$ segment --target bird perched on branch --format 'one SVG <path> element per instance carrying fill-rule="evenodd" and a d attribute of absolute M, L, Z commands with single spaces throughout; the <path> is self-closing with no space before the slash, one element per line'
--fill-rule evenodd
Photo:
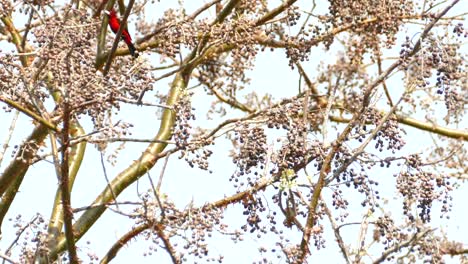
<path fill-rule="evenodd" d="M 121 25 L 121 23 L 114 9 L 112 9 L 109 11 L 105 10 L 104 12 L 108 15 L 109 23 L 109 25 L 112 31 L 113 31 L 116 35 Z M 121 37 L 128 47 L 130 53 L 133 57 L 137 58 L 139 55 L 136 51 L 136 49 L 133 43 L 130 35 L 127 29 L 125 29 L 127 28 L 123 29 Z"/>

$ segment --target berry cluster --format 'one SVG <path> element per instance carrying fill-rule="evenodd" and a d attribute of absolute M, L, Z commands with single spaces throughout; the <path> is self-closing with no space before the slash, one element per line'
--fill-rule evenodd
<path fill-rule="evenodd" d="M 237 146 L 238 152 L 233 154 L 233 161 L 237 166 L 238 171 L 236 175 L 241 176 L 251 174 L 253 168 L 261 170 L 263 169 L 265 164 L 268 148 L 266 140 L 267 140 L 264 130 L 258 127 L 251 127 L 247 124 L 241 125 L 239 124 L 234 134 L 234 141 Z M 249 185 L 253 186 L 253 182 L 257 180 L 248 178 Z M 253 175 L 258 176 L 258 172 L 256 170 Z"/>
<path fill-rule="evenodd" d="M 450 191 L 452 187 L 449 181 L 442 178 L 433 173 L 424 171 L 422 168 L 421 158 L 417 155 L 412 155 L 407 158 L 406 162 L 407 170 L 403 171 L 397 175 L 397 189 L 404 198 L 403 205 L 403 214 L 407 216 L 409 220 L 414 221 L 415 217 L 413 214 L 413 205 L 416 205 L 419 219 L 424 223 L 431 221 L 431 211 L 432 205 L 435 200 L 440 200 L 445 205 L 442 209 L 442 213 L 447 213 L 451 207 L 450 202 L 451 200 Z"/>

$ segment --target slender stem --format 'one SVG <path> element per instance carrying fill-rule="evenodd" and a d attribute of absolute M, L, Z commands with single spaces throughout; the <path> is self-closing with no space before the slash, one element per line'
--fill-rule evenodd
<path fill-rule="evenodd" d="M 4 143 L 3 144 L 2 150 L 0 150 L 0 166 L 2 162 L 4 155 L 6 152 L 9 146 L 11 138 L 12 138 L 13 132 L 16 126 L 16 122 L 18 118 L 19 114 L 19 111 L 15 111 L 14 116 L 10 125 L 8 134 L 6 139 Z"/>
<path fill-rule="evenodd" d="M 67 100 L 63 100 L 63 121 L 62 142 L 63 146 L 62 151 L 61 176 L 60 187 L 61 191 L 63 208 L 64 223 L 65 229 L 65 234 L 69 255 L 70 263 L 74 264 L 78 264 L 79 260 L 77 254 L 75 242 L 75 236 L 73 230 L 73 226 L 72 221 L 73 217 L 73 213 L 71 205 L 71 197 L 69 185 L 69 142 L 70 120 L 70 113 L 68 104 Z"/>
<path fill-rule="evenodd" d="M 106 64 L 103 71 L 103 75 L 106 76 L 109 71 L 113 56 L 121 39 L 122 33 L 125 28 L 124 25 L 126 25 L 127 20 L 132 8 L 135 1 L 136 0 L 129 0 L 129 3 L 126 9 L 123 17 L 118 31 L 115 37 L 110 53 L 108 55 L 107 59 Z"/>

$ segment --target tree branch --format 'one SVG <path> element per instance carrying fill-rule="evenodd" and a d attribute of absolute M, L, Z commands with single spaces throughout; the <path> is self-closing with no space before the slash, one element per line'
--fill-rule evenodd
<path fill-rule="evenodd" d="M 387 258 L 387 257 L 403 248 L 414 245 L 415 244 L 429 233 L 433 231 L 434 230 L 428 229 L 427 230 L 421 231 L 415 234 L 409 239 L 400 243 L 399 243 L 385 251 L 380 257 L 373 262 L 373 264 L 378 264 L 384 262 Z"/>
<path fill-rule="evenodd" d="M 59 132 L 60 130 L 53 124 L 46 120 L 41 116 L 37 114 L 33 111 L 24 106 L 23 106 L 19 103 L 15 101 L 0 95 L 0 101 L 2 101 L 11 107 L 14 108 L 20 112 L 21 112 L 30 117 L 34 120 L 48 128 L 54 131 Z"/>
<path fill-rule="evenodd" d="M 105 264 L 109 263 L 112 259 L 114 259 L 120 249 L 127 243 L 146 230 L 150 227 L 149 223 L 144 223 L 134 228 L 125 234 L 116 241 L 108 251 L 106 254 L 102 259 L 100 263 Z"/>
<path fill-rule="evenodd" d="M 304 262 L 307 255 L 310 253 L 308 245 L 310 238 L 312 228 L 315 222 L 315 214 L 318 204 L 320 195 L 322 190 L 325 185 L 325 178 L 331 170 L 331 163 L 335 154 L 339 149 L 346 139 L 357 121 L 365 111 L 370 101 L 371 94 L 375 87 L 384 81 L 403 61 L 399 60 L 394 63 L 364 90 L 363 103 L 358 112 L 353 117 L 346 127 L 333 144 L 331 149 L 323 162 L 322 168 L 320 172 L 319 178 L 313 192 L 310 204 L 309 211 L 306 222 L 306 226 L 301 243 L 301 254 L 299 258 L 300 263 Z M 459 0 L 455 0 L 441 12 L 436 17 L 431 23 L 426 26 L 420 38 L 417 43 L 409 54 L 410 57 L 415 55 L 419 50 L 421 41 L 428 33 L 442 16 L 448 12 Z"/>
<path fill-rule="evenodd" d="M 24 177 L 24 176 L 29 168 L 32 159 L 36 154 L 43 141 L 48 134 L 48 128 L 40 124 L 41 125 L 36 126 L 32 133 L 20 147 L 17 153 L 7 168 L 3 172 L 0 177 L 0 195 L 1 199 L 0 204 L 0 234 L 1 232 L 1 227 L 5 216 L 13 200 L 16 195 Z"/>
<path fill-rule="evenodd" d="M 116 34 L 111 50 L 108 55 L 107 58 L 106 64 L 103 71 L 103 75 L 106 76 L 110 68 L 110 67 L 113 57 L 114 54 L 121 39 L 122 33 L 124 31 L 127 20 L 132 8 L 135 1 L 136 0 L 129 0 L 129 2 L 124 14 L 123 18 L 122 18 L 118 32 Z M 108 25 L 106 24 L 108 23 L 103 23 L 104 24 Z"/>

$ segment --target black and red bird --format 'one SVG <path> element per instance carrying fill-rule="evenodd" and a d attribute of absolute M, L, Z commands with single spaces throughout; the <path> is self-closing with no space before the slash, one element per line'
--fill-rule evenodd
<path fill-rule="evenodd" d="M 109 10 L 111 11 L 103 11 L 108 15 L 109 21 L 109 25 L 112 31 L 116 34 L 118 31 L 120 27 L 121 23 L 114 9 Z M 136 49 L 133 43 L 130 35 L 127 29 L 125 27 L 122 32 L 122 36 L 121 36 L 123 40 L 127 45 L 129 49 L 130 54 L 134 57 L 137 58 L 139 54 L 136 51 Z"/>

